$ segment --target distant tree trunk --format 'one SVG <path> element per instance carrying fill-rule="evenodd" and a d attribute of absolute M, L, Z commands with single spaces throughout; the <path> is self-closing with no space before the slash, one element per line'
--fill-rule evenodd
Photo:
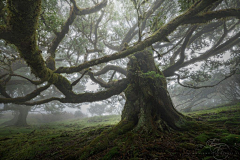
<path fill-rule="evenodd" d="M 28 126 L 27 121 L 26 121 L 28 113 L 31 107 L 30 106 L 26 106 L 22 107 L 19 106 L 19 113 L 16 123 L 13 125 L 18 126 Z"/>
<path fill-rule="evenodd" d="M 13 125 L 17 122 L 19 113 L 19 111 L 17 110 L 13 112 L 13 116 L 14 116 L 12 119 L 1 124 L 1 126 L 9 126 Z"/>
<path fill-rule="evenodd" d="M 192 110 L 193 105 L 194 107 L 194 103 L 197 101 L 192 101 L 188 106 L 183 109 L 182 110 L 182 111 L 188 113 L 186 112 L 191 112 Z"/>
<path fill-rule="evenodd" d="M 132 121 L 135 125 L 134 130 L 146 132 L 154 132 L 154 130 L 164 131 L 171 129 L 179 130 L 181 125 L 182 120 L 184 120 L 184 116 L 175 109 L 173 105 L 172 101 L 167 90 L 166 80 L 163 74 L 155 65 L 152 53 L 145 50 L 134 55 L 130 57 L 130 60 L 128 64 L 128 72 L 127 76 L 130 81 L 125 93 L 127 99 L 123 110 L 122 117 L 122 121 Z"/>
<path fill-rule="evenodd" d="M 192 108 L 191 106 L 185 108 L 181 111 L 188 113 L 186 112 L 191 112 Z"/>

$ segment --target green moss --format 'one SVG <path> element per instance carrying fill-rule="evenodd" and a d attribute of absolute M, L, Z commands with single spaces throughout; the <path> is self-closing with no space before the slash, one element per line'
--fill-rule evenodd
<path fill-rule="evenodd" d="M 124 91 L 125 94 L 128 94 L 132 92 L 134 88 L 132 84 L 129 84 L 125 90 Z"/>
<path fill-rule="evenodd" d="M 130 121 L 123 120 L 119 122 L 114 128 L 112 133 L 110 134 L 116 135 L 120 135 L 125 133 L 133 129 L 133 128 L 135 124 L 134 122 Z"/>
<path fill-rule="evenodd" d="M 143 73 L 142 72 L 141 77 L 146 78 L 153 78 L 151 79 L 156 78 L 165 78 L 163 75 L 159 74 L 154 71 L 149 71 L 151 72 Z"/>
<path fill-rule="evenodd" d="M 205 142 L 210 139 L 210 137 L 204 133 L 201 134 L 196 137 L 195 138 L 196 141 L 201 142 Z"/>
<path fill-rule="evenodd" d="M 177 127 L 187 130 L 193 128 L 191 127 L 196 124 L 195 123 L 194 121 L 188 121 L 184 118 L 182 118 L 178 120 L 175 124 Z"/>
<path fill-rule="evenodd" d="M 194 146 L 196 145 L 192 143 L 188 143 L 184 142 L 186 143 L 181 143 L 179 146 L 186 149 L 191 150 L 197 148 Z"/>
<path fill-rule="evenodd" d="M 224 123 L 226 125 L 240 125 L 240 122 L 236 121 L 229 120 Z"/>
<path fill-rule="evenodd" d="M 118 152 L 119 148 L 118 147 L 114 147 L 100 160 L 109 160 L 113 158 L 113 157 L 118 155 L 119 154 L 119 150 Z"/>
<path fill-rule="evenodd" d="M 177 137 L 174 139 L 176 142 L 180 142 L 189 141 L 189 137 L 187 137 L 184 135 L 182 136 Z"/>
<path fill-rule="evenodd" d="M 133 122 L 130 122 L 123 120 L 119 122 L 113 129 L 109 129 L 102 132 L 101 135 L 96 138 L 87 146 L 81 151 L 80 151 L 79 155 L 81 155 L 80 158 L 81 159 L 86 159 L 90 156 L 101 151 L 105 149 L 110 145 L 108 144 L 117 138 L 121 135 L 129 131 L 133 128 L 134 124 Z"/>
<path fill-rule="evenodd" d="M 240 143 L 240 135 L 232 134 L 225 134 L 223 135 L 227 135 L 221 138 L 221 142 L 231 145 L 237 144 Z"/>

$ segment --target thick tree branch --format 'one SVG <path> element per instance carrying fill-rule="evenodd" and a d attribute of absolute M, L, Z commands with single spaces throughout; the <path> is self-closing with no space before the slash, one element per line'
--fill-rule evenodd
<path fill-rule="evenodd" d="M 93 7 L 84 9 L 79 8 L 76 4 L 76 1 L 75 0 L 71 0 L 71 1 L 74 5 L 75 11 L 76 9 L 76 14 L 79 15 L 85 15 L 93 13 L 98 11 L 105 7 L 107 4 L 107 0 L 103 0 L 101 3 L 97 4 Z"/>
<path fill-rule="evenodd" d="M 98 79 L 95 78 L 92 72 L 89 72 L 88 75 L 89 75 L 91 80 L 96 83 L 100 85 L 102 87 L 109 88 L 112 86 L 110 85 L 102 80 L 103 79 L 98 78 Z"/>
<path fill-rule="evenodd" d="M 89 50 L 86 48 L 86 53 L 88 54 L 98 52 L 102 52 L 102 50 L 95 48 L 97 49 L 93 49 Z"/>
<path fill-rule="evenodd" d="M 7 86 L 12 85 L 27 85 L 31 84 L 31 82 L 24 80 L 9 80 L 11 81 L 7 82 L 6 86 L 7 84 Z"/>
<path fill-rule="evenodd" d="M 138 30 L 135 29 L 138 27 L 138 23 L 137 23 L 131 27 L 121 42 L 120 46 L 115 46 L 111 44 L 104 42 L 105 45 L 112 50 L 119 51 L 124 47 L 124 43 L 129 43 L 132 39 L 134 36 L 138 34 Z M 147 20 L 152 14 L 153 13 L 160 7 L 165 0 L 157 0 L 159 1 L 155 1 L 152 6 L 146 13 L 142 23 L 143 25 L 141 27 L 141 31 L 143 31 L 146 26 L 146 22 Z"/>
<path fill-rule="evenodd" d="M 48 50 L 48 53 L 51 53 L 51 55 L 54 59 L 55 57 L 55 52 L 60 43 L 67 33 L 68 33 L 70 25 L 73 23 L 77 15 L 83 15 L 90 14 L 96 12 L 100 10 L 107 5 L 107 0 L 105 0 L 102 2 L 98 4 L 91 8 L 83 9 L 79 9 L 81 8 L 77 7 L 76 2 L 75 0 L 71 0 L 74 6 L 72 7 L 71 8 L 69 16 L 67 20 L 63 26 L 61 31 L 57 33 L 56 37 L 53 40 L 51 46 Z"/>
<path fill-rule="evenodd" d="M 224 43 L 220 45 L 213 50 L 208 51 L 204 54 L 200 55 L 202 56 L 197 57 L 185 62 L 184 63 L 180 65 L 178 69 L 189 65 L 199 61 L 205 60 L 210 57 L 214 56 L 223 52 L 229 49 L 233 46 L 240 43 L 240 39 L 239 38 L 240 36 L 240 32 L 238 33 L 234 36 Z"/>
<path fill-rule="evenodd" d="M 115 86 L 111 88 L 106 91 L 95 93 L 88 93 L 76 95 L 72 90 L 71 85 L 67 79 L 56 73 L 69 73 L 78 72 L 84 69 L 94 65 L 125 57 L 138 51 L 142 50 L 156 42 L 161 41 L 177 28 L 178 26 L 182 24 L 191 17 L 199 13 L 205 9 L 205 8 L 218 0 L 203 0 L 198 4 L 196 4 L 190 9 L 185 13 L 177 17 L 161 28 L 157 31 L 150 37 L 132 47 L 130 47 L 126 50 L 112 55 L 103 57 L 95 60 L 90 61 L 76 67 L 68 68 L 59 68 L 55 73 L 48 69 L 44 66 L 44 61 L 40 53 L 36 44 L 36 33 L 37 21 L 39 17 L 41 2 L 40 0 L 34 1 L 17 1 L 9 0 L 8 5 L 12 8 L 21 8 L 21 10 L 17 10 L 19 15 L 15 15 L 15 13 L 10 11 L 9 24 L 14 30 L 12 30 L 13 35 L 11 38 L 11 43 L 15 44 L 19 51 L 22 58 L 24 58 L 34 74 L 41 79 L 49 82 L 49 84 L 53 83 L 67 98 L 59 99 L 58 100 L 64 103 L 73 103 L 90 102 L 105 99 L 111 97 L 112 95 L 119 94 L 126 88 L 127 84 L 127 80 L 119 80 Z M 21 97 L 15 99 L 14 102 L 22 102 L 31 100 L 27 98 L 27 100 Z M 92 13 L 95 9 L 90 9 L 86 11 L 81 10 L 81 15 L 85 14 Z M 7 100 L 3 103 L 9 103 L 11 100 Z M 106 3 L 108 1 L 102 1 Z M 33 24 L 30 27 L 29 24 Z M 26 8 L 31 8 L 29 10 Z M 22 21 L 18 20 L 21 19 Z"/>
<path fill-rule="evenodd" d="M 104 45 L 110 49 L 115 51 L 119 51 L 120 50 L 120 46 L 115 46 L 106 42 L 107 41 L 103 41 Z"/>
<path fill-rule="evenodd" d="M 201 29 L 202 30 L 198 32 L 194 35 L 193 35 L 189 41 L 189 45 L 190 44 L 195 40 L 201 36 L 201 35 L 206 34 L 213 31 L 214 30 L 223 24 L 222 22 L 214 22 L 216 23 L 211 23 L 206 26 L 205 26 Z M 172 65 L 176 62 L 174 62 L 177 57 L 181 51 L 181 46 L 177 51 L 176 50 L 170 59 L 170 65 Z M 167 51 L 166 53 L 168 53 Z"/>
<path fill-rule="evenodd" d="M 50 102 L 54 100 L 61 101 L 59 102 L 66 103 L 76 103 L 91 102 L 104 100 L 111 97 L 111 96 L 120 94 L 122 92 L 125 90 L 128 84 L 128 80 L 126 79 L 121 79 L 123 80 L 119 80 L 114 86 L 110 88 L 105 91 L 101 91 L 96 93 L 85 93 L 76 95 L 70 98 L 59 98 L 53 97 L 49 99 L 42 100 L 34 102 L 28 102 L 22 103 L 20 104 L 29 105 L 38 105 Z"/>
<path fill-rule="evenodd" d="M 204 54 L 202 54 L 199 56 L 190 60 L 186 61 L 183 63 L 178 65 L 174 65 L 174 67 L 169 67 L 163 71 L 164 75 L 167 77 L 173 76 L 176 73 L 173 73 L 181 68 L 182 68 L 194 63 L 205 60 L 211 57 L 221 53 L 229 49 L 233 46 L 239 43 L 240 43 L 240 38 L 239 40 L 240 34 L 240 32 L 234 36 L 224 43 L 215 48 L 216 49 L 211 50 L 211 49 Z"/>
<path fill-rule="evenodd" d="M 235 69 L 232 73 L 227 76 L 224 77 L 226 78 L 224 78 L 217 83 L 212 85 L 200 86 L 195 86 L 185 85 L 180 82 L 180 75 L 178 74 L 173 74 L 177 76 L 177 78 L 178 84 L 184 87 L 196 89 L 204 88 L 208 88 L 216 86 L 222 82 L 223 81 L 229 78 L 235 74 L 236 72 L 236 71 Z"/>
<path fill-rule="evenodd" d="M 106 88 L 110 88 L 113 87 L 119 83 L 120 82 L 117 82 L 121 80 L 115 81 L 111 81 L 107 83 L 102 80 L 101 78 L 96 78 L 98 79 L 95 78 L 93 73 L 92 72 L 88 72 L 88 74 L 93 82 L 97 83 L 98 84 L 102 87 Z"/>
<path fill-rule="evenodd" d="M 3 96 L 7 98 L 12 98 L 8 95 L 8 93 L 6 92 L 5 86 L 4 86 L 0 83 L 0 94 Z M 1 100 L 0 101 L 1 102 Z M 0 81 L 1 82 L 1 81 Z"/>
<path fill-rule="evenodd" d="M 118 72 L 126 76 L 127 75 L 127 71 L 124 69 L 118 66 L 110 65 L 105 66 L 104 68 L 97 72 L 93 73 L 94 76 L 98 76 L 106 73 L 110 70 L 113 70 Z"/>
<path fill-rule="evenodd" d="M 185 50 L 189 43 L 191 37 L 193 33 L 196 29 L 196 28 L 199 26 L 195 25 L 191 27 L 190 27 L 186 35 L 186 37 L 181 47 L 180 52 L 180 59 L 174 64 L 167 69 L 171 69 L 170 70 L 173 68 L 174 68 L 179 65 L 183 63 L 185 58 Z"/>
<path fill-rule="evenodd" d="M 47 81 L 54 84 L 65 96 L 70 96 L 74 94 L 68 80 L 62 76 L 58 74 L 53 73 L 51 70 L 46 67 L 41 52 L 38 48 L 37 43 L 37 34 L 36 30 L 38 26 L 38 22 L 39 16 L 41 9 L 41 0 L 29 1 L 16 1 L 11 0 L 7 1 L 8 9 L 8 25 L 7 27 L 11 30 L 11 34 L 9 42 L 13 44 L 17 47 L 21 57 L 23 58 L 31 69 L 32 73 L 34 74 L 42 80 Z"/>
<path fill-rule="evenodd" d="M 94 49 L 97 49 L 98 35 L 97 31 L 98 33 L 98 28 L 101 21 L 104 15 L 104 12 L 102 11 L 100 16 L 97 21 L 95 25 L 94 32 L 95 39 L 94 42 Z"/>
<path fill-rule="evenodd" d="M 63 26 L 61 31 L 57 33 L 56 37 L 53 40 L 50 47 L 47 52 L 50 53 L 53 58 L 55 58 L 55 52 L 60 43 L 65 36 L 68 32 L 69 31 L 69 27 L 74 21 L 76 17 L 76 15 L 74 11 L 74 9 L 72 6 L 71 8 L 68 19 L 67 20 Z"/>
<path fill-rule="evenodd" d="M 22 97 L 12 98 L 0 98 L 0 103 L 16 103 L 25 102 L 30 100 L 36 97 L 37 96 L 43 91 L 50 87 L 51 84 L 48 83 L 48 84 L 35 90 L 31 93 L 26 95 L 27 96 Z"/>
<path fill-rule="evenodd" d="M 214 19 L 219 19 L 231 17 L 237 17 L 239 20 L 240 16 L 240 9 L 226 9 L 224 10 L 212 11 L 198 15 L 196 15 L 190 18 L 183 23 L 184 24 L 191 24 L 202 23 L 206 23 Z"/>
<path fill-rule="evenodd" d="M 28 106 L 39 105 L 54 101 L 57 101 L 62 102 L 66 99 L 64 98 L 52 97 L 47 99 L 46 99 L 33 102 L 16 102 L 16 104 L 27 105 Z"/>
<path fill-rule="evenodd" d="M 134 46 L 130 47 L 127 49 L 123 51 L 118 52 L 111 55 L 105 56 L 101 58 L 89 61 L 82 64 L 76 67 L 70 67 L 72 68 L 64 67 L 60 68 L 55 71 L 55 73 L 71 73 L 78 72 L 84 69 L 98 64 L 105 63 L 109 61 L 114 60 L 121 58 L 123 58 L 138 51 L 140 51 L 150 46 L 154 43 L 160 41 L 162 41 L 181 24 L 186 21 L 191 17 L 199 13 L 204 10 L 207 6 L 212 5 L 213 3 L 219 1 L 217 0 L 203 0 L 198 4 L 196 4 L 186 12 L 183 14 L 175 18 L 171 21 L 157 30 L 152 36 L 139 43 Z"/>
<path fill-rule="evenodd" d="M 169 52 L 173 50 L 180 44 L 181 44 L 185 37 L 184 37 L 180 40 L 175 44 L 174 43 L 174 47 L 173 45 L 172 48 L 167 51 L 166 52 L 161 54 L 161 57 L 168 54 Z M 170 64 L 174 64 L 172 63 L 171 62 L 174 62 L 175 58 L 174 60 L 174 56 L 173 56 L 170 58 Z M 158 58 L 158 56 L 153 57 L 156 58 Z M 174 55 L 176 53 L 175 51 Z M 177 55 L 178 55 L 178 54 L 177 53 Z"/>
<path fill-rule="evenodd" d="M 25 79 L 31 83 L 35 85 L 38 85 L 44 83 L 44 81 L 34 81 L 26 77 L 20 75 L 14 74 L 10 74 L 10 76 L 14 76 L 23 78 L 24 79 Z"/>
<path fill-rule="evenodd" d="M 82 78 L 89 70 L 85 70 L 82 74 L 81 77 L 74 81 L 71 85 L 71 86 L 75 86 Z"/>

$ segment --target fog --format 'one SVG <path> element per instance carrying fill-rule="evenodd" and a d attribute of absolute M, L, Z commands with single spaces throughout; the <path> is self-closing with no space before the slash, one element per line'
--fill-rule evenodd
<path fill-rule="evenodd" d="M 0 159 L 30 159 L 38 160 L 73 159 L 94 160 L 103 159 L 108 160 L 121 159 L 217 159 L 238 159 L 240 151 L 240 74 L 240 23 L 239 18 L 240 4 L 239 0 L 139 0 L 32 0 L 25 1 L 2 0 L 0 4 L 0 153 Z"/>

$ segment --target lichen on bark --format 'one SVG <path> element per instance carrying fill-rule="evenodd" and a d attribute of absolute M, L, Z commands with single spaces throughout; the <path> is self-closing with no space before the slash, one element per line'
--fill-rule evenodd
<path fill-rule="evenodd" d="M 45 62 L 37 45 L 37 34 L 38 22 L 41 9 L 41 0 L 28 0 L 24 1 L 20 0 L 7 0 L 7 23 L 6 27 L 9 32 L 8 42 L 15 45 L 19 51 L 20 55 L 26 62 L 31 69 L 31 72 L 42 80 L 50 83 L 55 85 L 65 96 L 73 95 L 72 89 L 69 81 L 64 77 L 59 74 L 55 73 L 51 70 L 46 67 Z"/>
<path fill-rule="evenodd" d="M 155 65 L 152 54 L 149 51 L 145 50 L 140 52 L 139 52 L 130 57 L 130 60 L 128 64 L 128 72 L 127 76 L 129 80 L 130 78 L 129 84 L 125 91 L 126 98 L 127 98 L 122 115 L 122 120 L 132 121 L 136 124 L 133 130 L 147 132 L 163 131 L 167 131 L 171 129 L 180 129 L 178 122 L 185 118 L 183 115 L 175 110 L 170 97 L 168 93 L 167 88 L 166 80 L 163 74 Z"/>

